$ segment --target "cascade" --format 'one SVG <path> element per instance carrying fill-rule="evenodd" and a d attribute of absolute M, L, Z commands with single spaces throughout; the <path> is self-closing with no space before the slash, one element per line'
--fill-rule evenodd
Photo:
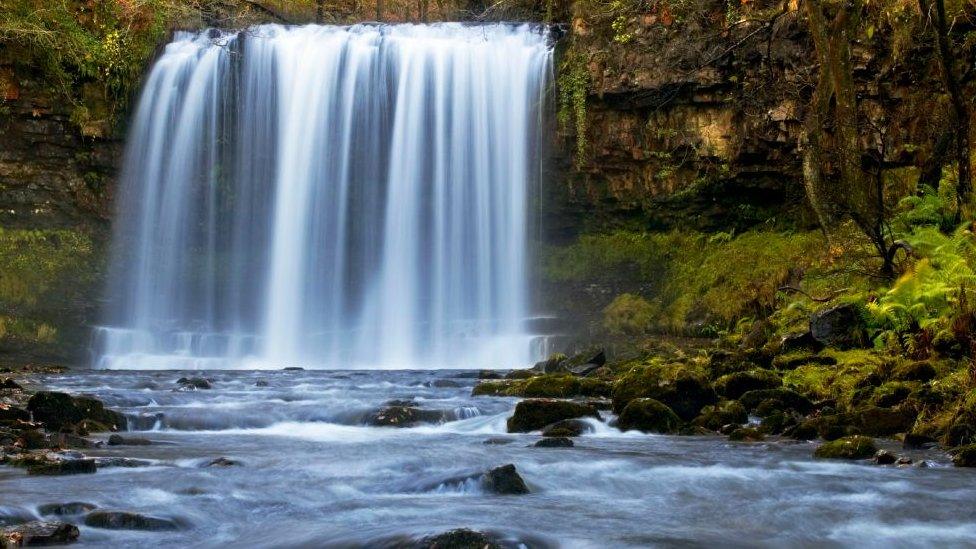
<path fill-rule="evenodd" d="M 540 356 L 540 339 L 528 331 L 530 204 L 539 176 L 541 123 L 552 70 L 552 49 L 546 29 L 537 25 L 440 25 L 262 26 L 235 33 L 178 33 L 149 71 L 130 128 L 120 185 L 105 320 L 93 335 L 94 367 L 115 369 L 326 368 L 509 368 L 525 365 Z"/>

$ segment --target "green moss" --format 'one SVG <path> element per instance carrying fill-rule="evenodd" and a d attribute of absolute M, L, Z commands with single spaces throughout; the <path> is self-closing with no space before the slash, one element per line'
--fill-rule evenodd
<path fill-rule="evenodd" d="M 610 334 L 627 335 L 638 335 L 646 332 L 650 327 L 657 313 L 657 309 L 653 305 L 643 298 L 633 294 L 625 293 L 616 297 L 603 311 L 603 326 Z"/>
<path fill-rule="evenodd" d="M 544 428 L 548 425 L 564 420 L 582 417 L 599 417 L 597 410 L 591 405 L 559 400 L 538 399 L 522 400 L 517 404 L 512 417 L 507 420 L 507 427 L 509 432 L 527 432 Z"/>
<path fill-rule="evenodd" d="M 695 425 L 716 431 L 727 425 L 734 424 L 742 424 L 748 422 L 748 417 L 746 409 L 738 401 L 723 401 L 715 405 L 704 407 L 698 417 L 692 421 Z"/>
<path fill-rule="evenodd" d="M 714 382 L 713 386 L 718 394 L 730 399 L 736 399 L 751 390 L 770 389 L 781 387 L 782 381 L 780 375 L 773 371 L 761 369 L 753 369 L 746 371 L 733 373 L 722 376 Z"/>
<path fill-rule="evenodd" d="M 815 451 L 814 456 L 818 458 L 829 459 L 863 459 L 873 456 L 877 449 L 873 439 L 865 436 L 850 436 L 827 442 L 819 446 Z"/>
<path fill-rule="evenodd" d="M 648 398 L 639 398 L 629 402 L 619 415 L 618 426 L 621 430 L 637 430 L 654 433 L 677 433 L 681 426 L 681 420 L 668 406 L 654 399 Z"/>

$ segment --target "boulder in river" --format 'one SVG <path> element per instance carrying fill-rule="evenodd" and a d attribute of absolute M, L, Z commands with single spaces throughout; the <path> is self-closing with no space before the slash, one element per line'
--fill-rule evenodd
<path fill-rule="evenodd" d="M 232 459 L 225 457 L 219 457 L 212 460 L 205 465 L 205 467 L 228 467 L 239 466 L 243 465 L 240 461 Z"/>
<path fill-rule="evenodd" d="M 0 381 L 0 390 L 22 390 L 23 388 L 11 378 L 2 378 Z"/>
<path fill-rule="evenodd" d="M 888 465 L 896 463 L 898 460 L 898 456 L 895 454 L 885 449 L 880 449 L 873 455 L 873 460 L 876 464 L 883 465 Z"/>
<path fill-rule="evenodd" d="M 507 421 L 507 428 L 509 432 L 527 432 L 543 428 L 551 424 L 567 419 L 572 419 L 582 417 L 592 417 L 599 418 L 599 414 L 596 408 L 592 405 L 562 400 L 544 399 L 530 399 L 521 401 L 517 404 L 513 414 Z"/>
<path fill-rule="evenodd" d="M 100 400 L 85 396 L 73 397 L 65 393 L 48 391 L 41 391 L 34 394 L 27 404 L 27 410 L 33 414 L 34 420 L 39 421 L 51 430 L 58 430 L 64 427 L 69 427 L 83 421 L 87 421 L 93 424 L 103 425 L 110 429 L 124 429 L 126 425 L 126 419 L 124 415 L 113 410 L 106 409 Z"/>
<path fill-rule="evenodd" d="M 212 389 L 212 383 L 207 379 L 199 377 L 180 377 L 177 381 L 178 388 L 175 390 L 182 391 L 187 391 L 200 389 L 205 390 Z"/>
<path fill-rule="evenodd" d="M 729 441 L 738 442 L 760 442 L 766 439 L 765 438 L 764 434 L 755 428 L 744 427 L 733 430 L 729 435 Z"/>
<path fill-rule="evenodd" d="M 0 547 L 40 546 L 45 545 L 60 545 L 74 542 L 80 535 L 79 529 L 75 525 L 57 521 L 33 521 L 0 530 Z"/>
<path fill-rule="evenodd" d="M 94 474 L 97 470 L 96 460 L 90 458 L 83 458 L 79 459 L 58 459 L 39 461 L 27 466 L 28 475 L 49 476 L 74 475 L 77 474 Z"/>
<path fill-rule="evenodd" d="M 591 427 L 583 421 L 576 419 L 567 419 L 549 425 L 544 428 L 542 434 L 545 437 L 574 437 L 579 436 L 585 432 L 591 430 Z"/>
<path fill-rule="evenodd" d="M 561 448 L 574 447 L 574 443 L 572 439 L 564 437 L 547 437 L 537 441 L 534 445 L 535 447 L 544 448 Z"/>
<path fill-rule="evenodd" d="M 397 544 L 397 546 L 409 547 L 411 549 L 500 549 L 501 546 L 496 543 L 492 538 L 484 533 L 464 528 L 460 528 L 439 534 L 426 537 L 420 540 L 415 544 Z"/>
<path fill-rule="evenodd" d="M 85 515 L 84 524 L 90 527 L 117 530 L 132 530 L 165 531 L 178 529 L 178 523 L 169 519 L 154 517 L 133 512 L 119 511 L 97 510 Z"/>
<path fill-rule="evenodd" d="M 638 430 L 651 433 L 675 433 L 681 428 L 681 420 L 668 406 L 654 399 L 648 398 L 639 398 L 630 401 L 620 414 L 617 424 L 618 428 L 624 431 L 631 430 Z"/>
<path fill-rule="evenodd" d="M 365 422 L 369 425 L 379 427 L 408 427 L 416 425 L 420 423 L 437 423 L 442 422 L 445 418 L 443 411 L 435 410 L 425 410 L 411 406 L 387 406 L 367 416 Z"/>
<path fill-rule="evenodd" d="M 831 459 L 847 459 L 852 460 L 870 458 L 877 452 L 877 448 L 873 439 L 865 436 L 855 435 L 823 443 L 815 451 L 814 456 L 818 458 Z"/>
<path fill-rule="evenodd" d="M 117 434 L 112 434 L 108 440 L 108 445 L 113 446 L 140 446 L 151 445 L 152 443 L 149 439 L 134 437 L 123 437 Z"/>
<path fill-rule="evenodd" d="M 7 421 L 11 422 L 22 421 L 30 421 L 31 417 L 30 413 L 26 410 L 17 407 L 4 404 L 0 404 L 0 422 Z"/>
<path fill-rule="evenodd" d="M 502 495 L 517 495 L 526 494 L 530 492 L 524 481 L 517 471 L 514 464 L 507 464 L 488 470 L 482 477 L 482 486 L 486 491 Z"/>
<path fill-rule="evenodd" d="M 94 510 L 98 507 L 93 504 L 85 502 L 77 502 L 41 504 L 37 509 L 39 514 L 43 516 L 69 516 L 80 515 Z"/>

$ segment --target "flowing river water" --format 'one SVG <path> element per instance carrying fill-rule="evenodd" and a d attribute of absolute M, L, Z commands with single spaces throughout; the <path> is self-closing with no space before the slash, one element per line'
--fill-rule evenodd
<path fill-rule="evenodd" d="M 225 371 L 202 373 L 212 380 L 212 390 L 174 391 L 177 379 L 188 372 L 79 371 L 37 379 L 53 389 L 94 395 L 127 414 L 138 433 L 124 433 L 151 439 L 149 446 L 109 446 L 85 451 L 87 455 L 134 458 L 148 462 L 139 467 L 103 467 L 94 475 L 32 478 L 19 469 L 0 468 L 0 516 L 36 516 L 39 504 L 79 501 L 176 520 L 180 529 L 164 532 L 114 531 L 81 526 L 80 547 L 370 547 L 464 527 L 499 533 L 502 538 L 531 547 L 762 546 L 969 546 L 976 540 L 976 487 L 967 471 L 952 468 L 942 454 L 909 454 L 929 461 L 931 468 L 882 467 L 862 462 L 821 461 L 811 457 L 815 442 L 731 443 L 721 437 L 678 437 L 623 433 L 608 425 L 608 412 L 569 448 L 533 448 L 540 434 L 507 434 L 505 423 L 518 399 L 470 396 L 475 372 L 443 371 Z M 406 428 L 367 426 L 365 417 L 394 399 L 414 401 L 421 409 L 444 411 L 442 420 Z M 523 496 L 485 493 L 478 482 L 456 480 L 507 463 L 514 464 L 532 492 Z M 237 467 L 205 467 L 218 456 L 241 462 Z"/>

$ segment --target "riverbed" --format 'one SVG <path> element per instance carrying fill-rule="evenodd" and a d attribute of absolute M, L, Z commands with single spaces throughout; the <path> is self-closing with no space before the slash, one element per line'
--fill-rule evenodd
<path fill-rule="evenodd" d="M 245 371 L 189 372 L 74 371 L 35 379 L 49 389 L 94 395 L 129 416 L 133 436 L 151 439 L 149 446 L 108 446 L 84 451 L 87 455 L 135 458 L 148 462 L 139 467 L 103 467 L 94 475 L 31 478 L 20 469 L 0 467 L 0 516 L 36 517 L 39 504 L 84 501 L 102 508 L 133 511 L 176 521 L 180 529 L 160 532 L 102 530 L 82 525 L 77 547 L 368 547 L 404 537 L 421 537 L 461 527 L 493 532 L 510 543 L 536 547 L 759 546 L 966 546 L 976 543 L 976 478 L 970 470 L 952 468 L 942 453 L 910 454 L 931 464 L 929 468 L 880 466 L 869 463 L 813 460 L 814 442 L 774 441 L 735 444 L 721 437 L 679 437 L 618 432 L 608 411 L 568 448 L 537 448 L 538 434 L 507 434 L 505 424 L 518 398 L 470 397 L 477 373 L 453 371 Z M 366 426 L 368 416 L 392 400 L 411 401 L 424 410 L 442 410 L 443 421 L 404 428 Z M 481 484 L 456 480 L 507 463 L 513 463 L 532 492 L 526 495 L 486 494 Z M 211 379 L 212 389 L 178 390 L 177 378 L 192 375 Z M 205 466 L 220 456 L 240 464 L 226 467 Z"/>

